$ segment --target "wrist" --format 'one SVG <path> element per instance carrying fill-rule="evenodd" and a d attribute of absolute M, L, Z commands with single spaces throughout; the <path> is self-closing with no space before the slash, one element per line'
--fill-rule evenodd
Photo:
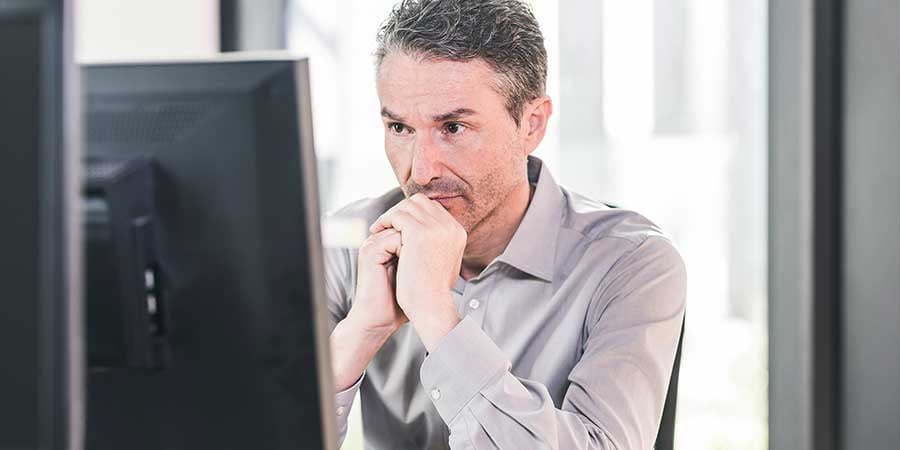
<path fill-rule="evenodd" d="M 397 323 L 385 324 L 372 324 L 364 317 L 357 314 L 351 309 L 345 319 L 340 322 L 345 330 L 359 335 L 371 340 L 386 340 L 398 330 L 401 325 Z"/>
<path fill-rule="evenodd" d="M 386 329 L 373 330 L 368 328 L 363 324 L 352 319 L 349 316 L 336 325 L 330 336 L 331 355 L 335 392 L 341 392 L 352 386 L 360 377 L 376 354 L 393 333 Z"/>
<path fill-rule="evenodd" d="M 461 320 L 459 314 L 453 301 L 452 294 L 446 293 L 447 299 L 429 298 L 428 303 L 430 307 L 411 312 L 407 310 L 406 314 L 423 343 L 427 351 L 431 352 L 436 347 L 440 340 L 450 332 Z"/>

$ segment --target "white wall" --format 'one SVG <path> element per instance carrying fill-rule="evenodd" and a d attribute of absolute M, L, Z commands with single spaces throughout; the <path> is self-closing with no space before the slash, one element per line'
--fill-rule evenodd
<path fill-rule="evenodd" d="M 75 0 L 76 59 L 84 62 L 95 61 L 173 58 L 210 55 L 219 52 L 219 1 L 213 0 Z"/>

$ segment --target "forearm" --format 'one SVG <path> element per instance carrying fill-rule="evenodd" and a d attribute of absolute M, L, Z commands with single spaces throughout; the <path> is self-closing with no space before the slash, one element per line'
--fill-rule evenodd
<path fill-rule="evenodd" d="M 449 423 L 451 449 L 475 448 L 492 449 L 519 448 L 538 448 L 550 450 L 619 450 L 629 448 L 639 449 L 644 447 L 621 444 L 622 440 L 614 438 L 621 425 L 615 422 L 595 423 L 584 414 L 556 407 L 545 386 L 536 381 L 517 378 L 507 371 L 486 386 L 468 402 Z"/>
<path fill-rule="evenodd" d="M 396 329 L 387 329 L 371 330 L 366 328 L 359 323 L 351 315 L 337 324 L 330 337 L 333 375 L 335 392 L 342 392 L 354 384 L 362 374 L 375 355 Z"/>
<path fill-rule="evenodd" d="M 641 360 L 641 351 L 611 352 L 589 347 L 585 355 L 569 376 L 571 381 L 560 408 L 556 406 L 546 386 L 538 381 L 515 377 L 510 371 L 510 362 L 499 347 L 471 320 L 464 319 L 424 361 L 420 372 L 423 384 L 438 412 L 450 429 L 451 448 L 533 448 L 595 450 L 651 447 L 665 396 L 666 376 L 672 368 L 653 363 L 634 363 Z M 674 353 L 674 346 L 665 339 L 659 342 L 660 353 Z M 672 332 L 677 342 L 677 322 Z"/>

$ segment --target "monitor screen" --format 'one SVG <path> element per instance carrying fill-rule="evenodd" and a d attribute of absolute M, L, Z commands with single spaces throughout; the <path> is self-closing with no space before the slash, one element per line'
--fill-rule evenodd
<path fill-rule="evenodd" d="M 145 449 L 250 448 L 257 449 L 336 448 L 323 283 L 321 245 L 306 61 L 288 58 L 261 60 L 231 56 L 209 61 L 85 66 L 83 74 L 86 90 L 87 180 L 84 198 L 88 264 L 106 266 L 88 267 L 87 290 L 90 368 L 88 390 L 88 449 Z"/>

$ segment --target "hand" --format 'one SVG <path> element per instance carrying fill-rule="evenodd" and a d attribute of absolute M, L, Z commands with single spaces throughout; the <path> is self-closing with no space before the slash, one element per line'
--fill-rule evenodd
<path fill-rule="evenodd" d="M 422 194 L 416 194 L 402 201 L 383 214 L 369 229 L 376 234 L 391 229 L 399 231 L 401 238 L 396 280 L 396 295 L 397 303 L 412 323 L 428 351 L 460 321 L 452 296 L 451 290 L 459 273 L 467 238 L 466 231 L 441 204 L 428 198 Z"/>
<path fill-rule="evenodd" d="M 408 320 L 395 301 L 395 279 L 397 268 L 397 256 L 400 252 L 401 236 L 397 230 L 389 229 L 375 233 L 367 238 L 360 248 L 357 267 L 357 278 L 355 298 L 347 317 L 337 324 L 331 335 L 332 363 L 335 391 L 340 392 L 352 386 L 359 378 L 374 356 L 393 333 Z"/>
<path fill-rule="evenodd" d="M 354 301 L 348 314 L 358 326 L 369 332 L 383 332 L 389 336 L 408 320 L 396 301 L 395 288 L 398 258 L 401 246 L 401 236 L 398 230 L 386 229 L 370 235 L 360 247 L 357 268 L 357 280 Z"/>

